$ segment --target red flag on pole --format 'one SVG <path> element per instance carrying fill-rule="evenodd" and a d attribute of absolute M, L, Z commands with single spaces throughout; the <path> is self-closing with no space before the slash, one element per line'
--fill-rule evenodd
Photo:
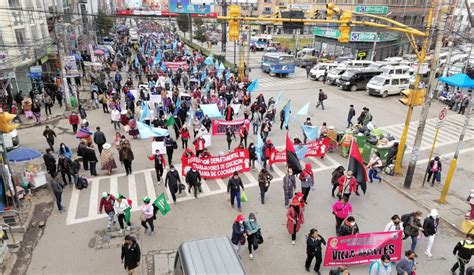
<path fill-rule="evenodd" d="M 294 174 L 299 174 L 302 170 L 301 165 L 298 158 L 297 157 L 295 149 L 293 144 L 287 132 L 286 139 L 286 148 L 287 160 L 287 164 L 289 168 L 292 168 Z"/>

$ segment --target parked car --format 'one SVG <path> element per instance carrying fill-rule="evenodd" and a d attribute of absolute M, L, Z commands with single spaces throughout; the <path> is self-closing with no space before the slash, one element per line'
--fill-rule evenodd
<path fill-rule="evenodd" d="M 295 63 L 296 61 L 296 65 L 302 68 L 304 68 L 308 66 L 313 66 L 318 62 L 318 58 L 314 56 L 308 55 L 304 55 L 304 56 L 296 58 Z"/>
<path fill-rule="evenodd" d="M 353 92 L 364 89 L 365 91 L 367 83 L 371 80 L 371 78 L 382 73 L 382 71 L 372 70 L 347 70 L 336 82 L 337 86 L 345 90 L 349 90 Z"/>
<path fill-rule="evenodd" d="M 323 81 L 325 72 L 328 71 L 328 72 L 332 69 L 337 67 L 337 64 L 333 63 L 319 63 L 313 67 L 310 71 L 309 77 L 314 80 Z"/>
<path fill-rule="evenodd" d="M 337 84 L 336 83 L 336 81 L 346 70 L 347 69 L 337 67 L 337 68 L 331 70 L 328 72 L 325 82 L 326 80 L 326 84 L 333 85 Z"/>
<path fill-rule="evenodd" d="M 410 84 L 410 80 L 411 76 L 404 74 L 394 75 L 382 74 L 372 78 L 368 83 L 366 87 L 367 93 L 370 95 L 376 95 L 386 97 L 389 95 L 399 94 L 400 92 L 409 88 Z"/>

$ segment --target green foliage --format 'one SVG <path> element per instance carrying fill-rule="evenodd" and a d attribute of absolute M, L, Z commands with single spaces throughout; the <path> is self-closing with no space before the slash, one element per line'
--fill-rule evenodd
<path fill-rule="evenodd" d="M 194 38 L 195 39 L 200 42 L 203 43 L 207 41 L 207 38 L 205 32 L 202 28 L 198 28 L 195 33 Z"/>
<path fill-rule="evenodd" d="M 201 29 L 201 27 L 202 27 L 204 23 L 202 18 L 198 17 L 193 19 L 194 24 L 197 29 Z"/>
<path fill-rule="evenodd" d="M 177 23 L 180 30 L 184 33 L 189 32 L 190 29 L 190 25 L 189 18 L 188 14 L 180 14 L 177 18 Z"/>
<path fill-rule="evenodd" d="M 109 33 L 112 28 L 114 24 L 112 17 L 106 14 L 106 12 L 102 10 L 99 10 L 96 21 L 96 27 L 97 29 L 101 35 L 105 35 Z"/>

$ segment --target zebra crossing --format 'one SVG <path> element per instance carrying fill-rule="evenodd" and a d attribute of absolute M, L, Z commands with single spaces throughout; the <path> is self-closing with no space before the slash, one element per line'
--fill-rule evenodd
<path fill-rule="evenodd" d="M 436 146 L 439 147 L 456 143 L 458 142 L 460 134 L 464 124 L 465 116 L 458 114 L 447 116 L 438 134 Z M 436 130 L 437 118 L 427 119 L 425 126 L 423 137 L 420 148 L 420 150 L 426 150 L 431 148 Z M 380 128 L 386 132 L 391 134 L 396 138 L 400 138 L 403 131 L 404 123 L 381 127 Z M 414 142 L 417 129 L 419 124 L 418 121 L 411 121 L 407 137 L 407 146 L 410 150 Z M 471 122 L 466 131 L 464 139 L 465 141 L 474 139 L 474 124 Z"/>
<path fill-rule="evenodd" d="M 172 198 L 168 188 L 164 188 L 164 179 L 162 179 L 162 184 L 158 184 L 154 169 L 146 169 L 134 172 L 130 175 L 120 174 L 92 178 L 87 189 L 80 190 L 72 188 L 69 202 L 66 206 L 67 210 L 66 225 L 70 225 L 82 223 L 104 218 L 106 218 L 106 214 L 99 214 L 98 209 L 99 202 L 102 192 L 107 192 L 114 195 L 119 193 L 132 200 L 132 211 L 139 211 L 142 204 L 141 197 L 149 196 L 152 200 L 164 192 L 167 199 L 168 203 L 172 204 Z M 210 179 L 202 181 L 202 193 L 199 193 L 199 197 L 206 197 L 221 194 L 227 192 L 227 179 Z M 301 162 L 303 166 L 307 163 L 311 163 L 314 172 L 319 172 L 327 170 L 332 170 L 341 165 L 335 160 L 328 155 L 323 159 L 319 159 L 310 157 Z M 258 176 L 259 166 L 257 170 L 244 173 L 241 176 L 245 187 L 252 187 L 258 185 Z M 273 164 L 273 171 L 269 172 L 274 175 L 273 182 L 281 181 L 285 174 L 284 169 L 285 163 Z M 193 195 L 186 190 L 180 194 L 176 194 L 178 203 L 195 199 Z M 175 165 L 177 171 L 181 171 L 181 164 Z M 182 182 L 184 183 L 184 177 L 181 177 Z"/>
<path fill-rule="evenodd" d="M 297 69 L 294 74 L 284 78 L 278 77 L 265 76 L 261 78 L 259 78 L 259 88 L 266 88 L 285 85 L 290 85 L 299 84 L 304 80 L 311 81 L 306 78 L 306 72 L 303 70 L 299 70 Z"/>

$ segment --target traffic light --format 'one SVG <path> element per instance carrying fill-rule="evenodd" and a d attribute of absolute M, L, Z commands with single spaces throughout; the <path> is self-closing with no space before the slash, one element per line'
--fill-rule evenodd
<path fill-rule="evenodd" d="M 335 6 L 335 4 L 331 3 L 327 4 L 326 5 L 326 19 L 328 20 L 332 20 L 334 16 L 335 13 L 338 14 L 342 11 L 341 10 L 340 8 Z"/>
<path fill-rule="evenodd" d="M 317 9 L 315 9 L 311 11 L 310 18 L 313 19 L 318 19 L 319 15 L 320 15 L 320 11 Z"/>
<path fill-rule="evenodd" d="M 409 106 L 411 102 L 412 106 L 418 106 L 423 105 L 425 98 L 426 93 L 426 89 L 408 89 L 401 92 L 404 97 L 404 98 L 399 99 L 400 102 L 405 105 Z"/>
<path fill-rule="evenodd" d="M 9 112 L 4 112 L 0 113 L 0 133 L 9 133 L 11 132 L 19 126 L 18 124 L 13 124 L 11 123 L 12 121 L 16 116 L 16 115 L 8 113 Z"/>
<path fill-rule="evenodd" d="M 281 18 L 281 15 L 279 7 L 276 7 L 275 10 L 274 14 L 273 12 L 273 17 L 276 18 Z"/>
<path fill-rule="evenodd" d="M 344 23 L 341 23 L 340 27 L 339 28 L 340 34 L 338 38 L 338 42 L 343 43 L 348 43 L 350 40 L 350 34 L 351 32 L 350 25 L 349 25 L 352 19 L 352 13 L 348 11 L 343 11 L 339 19 L 340 21 L 344 21 Z"/>
<path fill-rule="evenodd" d="M 238 19 L 232 19 L 230 20 L 229 21 L 229 41 L 234 41 L 234 42 L 239 40 L 240 28 L 240 20 Z M 228 11 L 229 17 L 233 18 L 240 17 L 241 15 L 241 11 L 240 6 L 232 5 L 228 7 Z"/>

